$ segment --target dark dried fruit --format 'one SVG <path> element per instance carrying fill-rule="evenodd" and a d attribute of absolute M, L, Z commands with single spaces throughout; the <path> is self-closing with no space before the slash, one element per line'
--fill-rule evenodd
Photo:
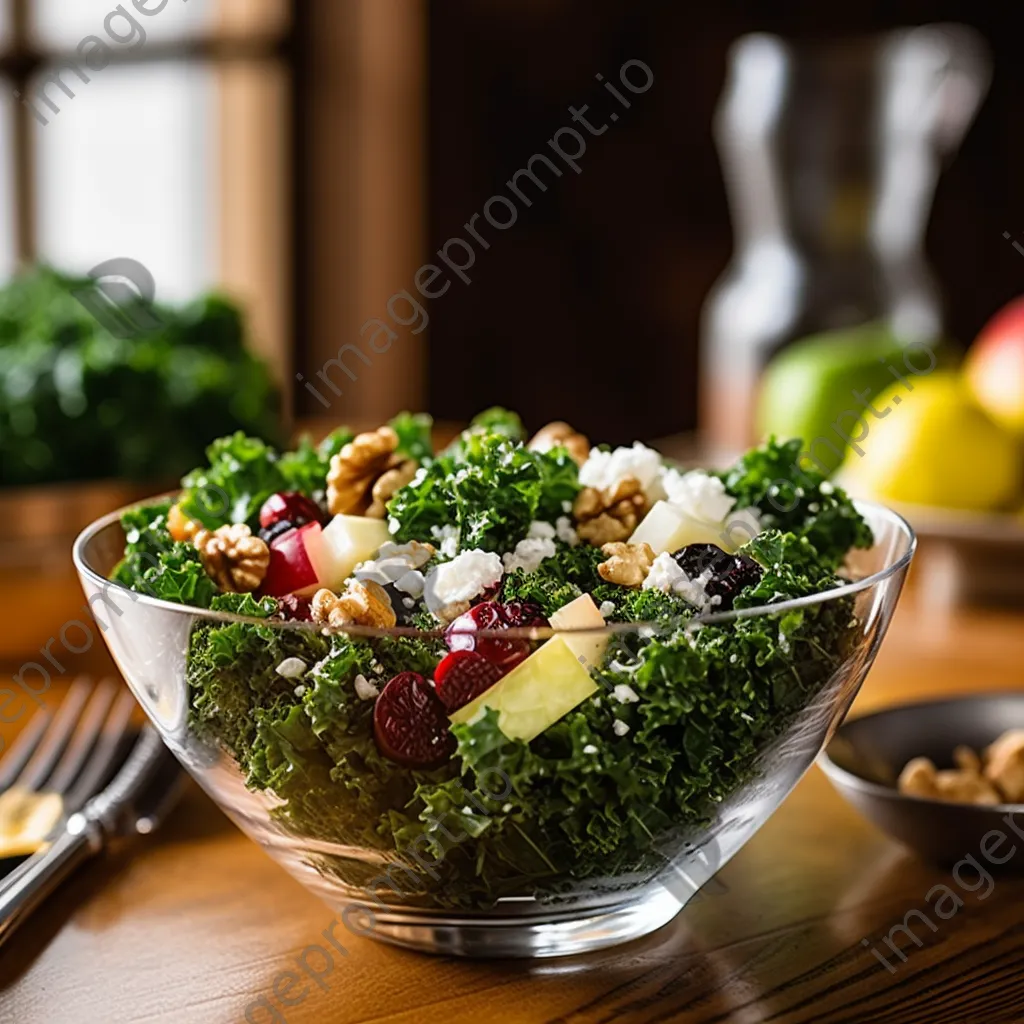
<path fill-rule="evenodd" d="M 507 624 L 511 627 L 517 628 L 534 627 L 545 627 L 549 625 L 548 621 L 543 614 L 541 607 L 533 602 L 525 601 L 514 601 L 501 605 L 501 612 Z"/>
<path fill-rule="evenodd" d="M 311 606 L 311 598 L 294 595 L 288 595 L 278 599 L 278 613 L 287 620 L 294 621 L 312 621 Z"/>
<path fill-rule="evenodd" d="M 493 601 L 485 601 L 476 605 L 450 623 L 445 632 L 445 641 L 451 651 L 476 651 L 488 660 L 507 670 L 525 659 L 530 653 L 529 643 L 525 640 L 517 639 L 506 640 L 494 637 L 480 637 L 476 635 L 478 630 L 504 630 L 509 624 L 504 616 L 502 606 Z"/>
<path fill-rule="evenodd" d="M 400 626 L 409 626 L 414 625 L 414 617 L 421 604 L 407 593 L 398 589 L 393 582 L 380 584 L 388 596 L 396 616 L 396 624 Z"/>
<path fill-rule="evenodd" d="M 449 730 L 449 723 L 444 705 L 422 676 L 413 672 L 403 672 L 389 681 L 376 700 L 374 707 L 374 735 L 377 746 L 382 755 L 395 762 L 410 768 L 427 769 L 438 767 L 450 758 L 455 748 L 455 740 Z"/>
<path fill-rule="evenodd" d="M 475 651 L 465 650 L 455 650 L 448 654 L 440 663 L 434 673 L 436 692 L 450 715 L 489 689 L 504 675 L 503 669 Z"/>
<path fill-rule="evenodd" d="M 295 527 L 311 522 L 324 522 L 325 516 L 319 505 L 311 499 L 298 492 L 278 492 L 267 498 L 260 510 L 259 517 L 260 527 L 267 529 L 285 519 Z"/>
<path fill-rule="evenodd" d="M 691 544 L 673 553 L 673 558 L 691 580 L 705 576 L 704 589 L 709 598 L 720 598 L 708 610 L 714 612 L 732 609 L 734 601 L 741 591 L 760 582 L 764 571 L 758 563 L 743 555 L 731 555 L 713 544 Z"/>
<path fill-rule="evenodd" d="M 269 526 L 260 529 L 258 535 L 268 546 L 278 537 L 296 528 L 296 524 L 286 519 L 281 519 Z"/>

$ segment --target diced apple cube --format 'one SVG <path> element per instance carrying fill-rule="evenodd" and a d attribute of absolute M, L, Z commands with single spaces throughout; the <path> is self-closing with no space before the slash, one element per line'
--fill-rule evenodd
<path fill-rule="evenodd" d="M 323 529 L 321 534 L 308 549 L 322 586 L 337 590 L 352 573 L 356 565 L 371 558 L 390 537 L 385 520 L 362 516 L 336 515 Z"/>
<path fill-rule="evenodd" d="M 596 691 L 598 686 L 580 660 L 561 636 L 555 636 L 546 642 L 524 661 L 477 698 L 450 716 L 451 721 L 458 724 L 471 721 L 487 707 L 498 712 L 498 725 L 504 736 L 529 742 L 560 719 Z"/>
<path fill-rule="evenodd" d="M 648 543 L 657 555 L 664 552 L 673 553 L 688 545 L 698 543 L 711 543 L 731 553 L 736 549 L 731 543 L 727 526 L 721 522 L 705 522 L 692 517 L 678 507 L 666 501 L 657 501 L 635 530 L 628 542 L 637 544 Z"/>
<path fill-rule="evenodd" d="M 608 636 L 595 632 L 576 633 L 575 631 L 594 629 L 599 630 L 605 627 L 605 619 L 589 594 L 584 594 L 558 609 L 551 615 L 549 620 L 552 626 L 560 630 L 571 630 L 575 632 L 559 634 L 571 651 L 579 658 L 585 659 L 582 664 L 598 668 L 603 660 L 608 641 Z"/>

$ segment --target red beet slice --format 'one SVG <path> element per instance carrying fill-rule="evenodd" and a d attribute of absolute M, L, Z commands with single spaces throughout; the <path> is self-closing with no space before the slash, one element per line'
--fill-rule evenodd
<path fill-rule="evenodd" d="M 499 630 L 507 628 L 509 624 L 503 614 L 502 606 L 494 602 L 486 601 L 478 604 L 452 622 L 445 631 L 445 639 L 450 651 L 476 651 L 488 660 L 506 670 L 510 669 L 527 657 L 531 651 L 526 640 L 505 640 L 489 637 L 482 638 L 475 635 L 477 630 Z"/>
<path fill-rule="evenodd" d="M 377 747 L 385 757 L 406 767 L 425 769 L 438 767 L 449 759 L 455 748 L 455 741 L 449 730 L 449 723 L 444 705 L 421 675 L 413 672 L 402 672 L 389 681 L 374 704 L 374 734 Z"/>
<path fill-rule="evenodd" d="M 311 598 L 290 594 L 278 599 L 279 612 L 286 620 L 297 621 L 311 621 L 312 617 L 311 610 Z"/>
<path fill-rule="evenodd" d="M 545 627 L 549 625 L 539 605 L 528 601 L 512 601 L 500 606 L 502 615 L 509 626 L 517 628 L 534 627 Z"/>
<path fill-rule="evenodd" d="M 458 710 L 489 689 L 505 674 L 503 669 L 476 651 L 456 650 L 448 654 L 440 663 L 435 671 L 435 685 L 437 694 L 449 714 Z"/>

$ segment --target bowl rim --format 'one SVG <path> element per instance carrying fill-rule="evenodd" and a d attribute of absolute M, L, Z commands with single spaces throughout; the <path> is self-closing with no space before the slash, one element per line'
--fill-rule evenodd
<path fill-rule="evenodd" d="M 1024 693 L 1014 690 L 980 692 L 913 700 L 892 704 L 846 719 L 821 751 L 817 759 L 820 768 L 833 784 L 874 797 L 896 802 L 909 802 L 947 811 L 954 810 L 976 814 L 1006 813 L 1024 813 L 1024 803 L 1002 803 L 994 805 L 968 804 L 902 793 L 897 788 L 870 780 L 839 765 L 827 752 L 846 727 L 899 712 L 912 711 L 927 707 L 1009 698 L 1024 701 Z"/>
<path fill-rule="evenodd" d="M 898 512 L 877 502 L 853 498 L 854 507 L 890 521 L 906 537 L 905 551 L 877 572 L 835 588 L 778 603 L 712 613 L 698 613 L 684 620 L 672 620 L 672 629 L 691 629 L 798 610 L 866 591 L 909 567 L 917 546 L 917 536 L 911 524 Z M 225 624 L 238 623 L 256 624 L 276 629 L 321 630 L 321 625 L 307 621 L 277 620 L 244 615 L 176 603 L 135 591 L 105 577 L 90 565 L 86 557 L 86 549 L 98 534 L 119 521 L 125 512 L 173 496 L 176 491 L 131 503 L 100 517 L 79 533 L 72 546 L 73 563 L 81 579 L 105 591 L 112 589 L 130 596 L 132 603 Z M 641 629 L 664 630 L 665 621 L 607 623 L 602 627 L 565 628 L 541 627 L 522 627 L 499 630 L 473 630 L 481 638 L 544 639 L 557 635 L 597 637 L 634 633 Z M 334 631 L 356 636 L 428 638 L 442 636 L 445 626 L 430 631 L 412 627 L 377 627 L 352 625 Z"/>

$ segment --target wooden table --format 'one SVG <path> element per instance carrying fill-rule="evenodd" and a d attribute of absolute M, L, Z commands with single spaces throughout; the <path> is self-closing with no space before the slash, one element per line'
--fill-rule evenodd
<path fill-rule="evenodd" d="M 0 955 L 0 1022 L 7 1024 L 158 1022 L 213 1024 L 244 1021 L 247 1007 L 264 995 L 279 1007 L 274 988 L 302 1001 L 276 1018 L 260 1007 L 251 1013 L 253 1023 L 287 1020 L 288 1024 L 457 1024 L 490 1021 L 530 1024 L 773 1022 L 983 1024 L 1024 1021 L 1024 879 L 999 878 L 987 900 L 967 897 L 964 907 L 933 934 L 921 927 L 924 941 L 892 975 L 860 943 L 878 940 L 949 873 L 920 863 L 863 822 L 835 793 L 815 767 L 770 822 L 720 874 L 723 891 L 697 899 L 662 931 L 625 947 L 583 958 L 525 963 L 480 963 L 430 958 L 342 934 L 349 951 L 318 986 L 287 981 L 303 950 L 321 939 L 334 916 L 231 826 L 195 787 L 159 835 L 138 845 L 133 856 L 122 855 L 91 866 L 55 897 Z M 909 594 L 856 706 L 859 711 L 920 695 L 1024 687 L 1024 614 L 971 612 L 944 618 L 923 610 Z M 314 970 L 327 967 L 311 953 Z"/>

